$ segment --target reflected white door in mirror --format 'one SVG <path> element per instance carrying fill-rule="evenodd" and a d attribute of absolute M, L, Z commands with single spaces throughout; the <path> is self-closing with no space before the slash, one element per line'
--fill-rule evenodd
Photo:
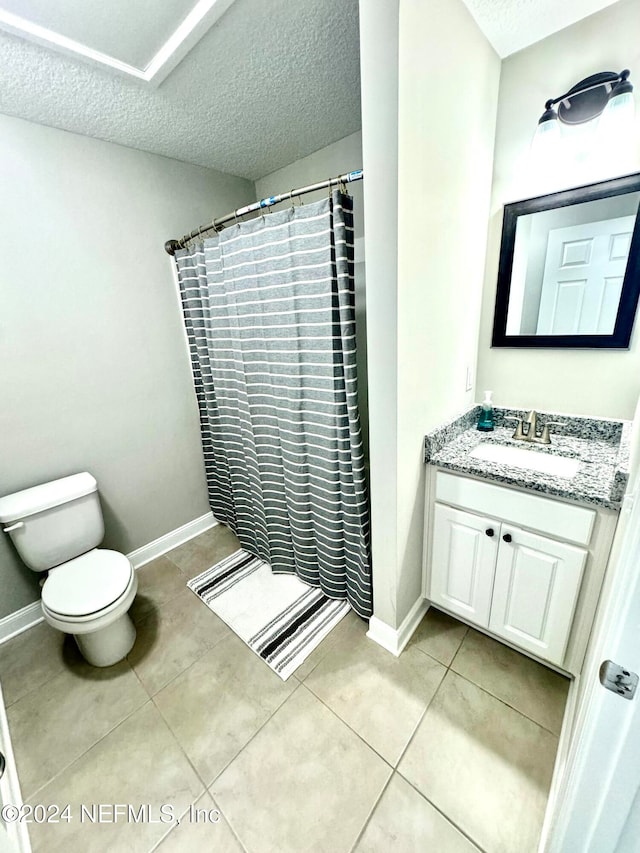
<path fill-rule="evenodd" d="M 537 335 L 561 334 L 608 335 L 613 334 L 632 237 L 635 217 L 629 216 L 553 229 L 549 233 L 536 330 Z"/>

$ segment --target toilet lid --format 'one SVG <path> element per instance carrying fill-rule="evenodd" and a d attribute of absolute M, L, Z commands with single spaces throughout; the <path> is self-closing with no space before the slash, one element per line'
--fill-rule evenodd
<path fill-rule="evenodd" d="M 118 599 L 126 590 L 130 582 L 133 569 L 127 557 L 118 552 L 101 549 L 95 549 L 55 568 L 50 573 L 42 588 L 42 600 L 47 609 L 61 615 L 72 616 L 85 616 L 103 609 Z"/>

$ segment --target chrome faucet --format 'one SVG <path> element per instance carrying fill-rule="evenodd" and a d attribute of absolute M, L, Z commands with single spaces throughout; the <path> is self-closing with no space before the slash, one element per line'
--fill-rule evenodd
<path fill-rule="evenodd" d="M 513 439 L 526 442 L 547 445 L 551 445 L 550 430 L 550 426 L 564 426 L 564 423 L 550 421 L 543 425 L 538 435 L 538 415 L 535 410 L 531 410 L 524 421 L 520 418 L 512 417 L 505 417 L 505 420 L 517 421 L 516 428 L 512 436 Z"/>

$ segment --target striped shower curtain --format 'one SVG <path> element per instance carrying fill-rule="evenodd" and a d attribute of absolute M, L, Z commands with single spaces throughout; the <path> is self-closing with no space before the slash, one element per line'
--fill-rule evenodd
<path fill-rule="evenodd" d="M 347 599 L 357 613 L 366 618 L 372 611 L 368 510 L 363 451 L 357 403 L 352 204 L 351 197 L 334 191 L 329 199 L 269 214 L 231 227 L 176 254 L 180 291 L 199 409 L 210 504 L 216 517 L 235 531 L 243 548 L 268 563 L 274 572 L 294 573 L 332 598 Z"/>

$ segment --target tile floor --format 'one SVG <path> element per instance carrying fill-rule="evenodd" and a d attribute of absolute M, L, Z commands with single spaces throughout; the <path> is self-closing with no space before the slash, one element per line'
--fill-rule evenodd
<path fill-rule="evenodd" d="M 95 851 L 270 853 L 312 851 L 374 853 L 429 851 L 436 853 L 535 853 L 541 827 L 568 687 L 566 679 L 434 610 L 430 611 L 399 660 L 365 638 L 366 625 L 353 614 L 347 616 L 285 684 L 185 587 L 186 581 L 239 547 L 231 531 L 219 526 L 139 570 L 139 593 L 131 612 L 139 630 L 136 644 L 127 661 L 100 671 L 82 662 L 71 638 L 64 638 L 43 623 L 0 647 L 0 674 L 24 798 L 29 803 L 70 805 L 71 822 L 30 825 L 33 850 L 91 853 Z M 113 804 L 134 805 L 135 812 L 114 813 Z M 101 822 L 92 807 L 104 803 Z"/>

